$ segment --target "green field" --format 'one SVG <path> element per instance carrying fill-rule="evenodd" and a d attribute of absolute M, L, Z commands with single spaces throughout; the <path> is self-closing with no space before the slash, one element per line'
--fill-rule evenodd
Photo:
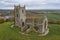
<path fill-rule="evenodd" d="M 60 13 L 59 15 L 57 14 L 39 14 L 42 16 L 46 16 L 51 19 L 60 20 Z"/>
<path fill-rule="evenodd" d="M 56 14 L 58 13 L 54 14 L 50 13 L 52 14 L 40 14 L 39 18 L 41 16 L 47 16 L 49 23 L 54 24 L 59 24 L 60 26 L 60 14 Z"/>
<path fill-rule="evenodd" d="M 38 33 L 31 32 L 30 35 L 24 35 L 20 33 L 19 34 L 20 30 L 18 27 L 10 28 L 11 24 L 14 24 L 11 22 L 6 22 L 1 24 L 0 25 L 0 40 L 60 40 L 60 25 L 56 24 L 49 24 L 48 28 L 49 26 L 49 29 L 50 33 L 49 31 L 48 35 L 42 37 L 35 35 Z M 42 14 L 44 17 L 44 15 L 49 16 L 47 17 L 55 20 L 60 20 L 59 16 L 60 18 L 60 15 L 52 14 Z"/>
<path fill-rule="evenodd" d="M 60 25 L 53 24 L 49 24 L 49 28 L 50 30 L 49 34 L 43 37 L 40 37 L 34 34 L 37 34 L 33 32 L 29 35 L 23 35 L 20 33 L 19 32 L 19 28 L 10 28 L 10 25 L 13 23 L 9 22 L 5 22 L 7 23 L 0 24 L 0 40 L 10 40 L 8 39 L 15 40 L 60 40 Z"/>

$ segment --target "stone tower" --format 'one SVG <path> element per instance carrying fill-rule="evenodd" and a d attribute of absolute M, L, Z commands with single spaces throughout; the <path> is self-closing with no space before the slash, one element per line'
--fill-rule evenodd
<path fill-rule="evenodd" d="M 25 24 L 26 17 L 26 13 L 25 6 L 21 7 L 23 6 L 17 5 L 19 6 L 14 6 L 15 16 L 15 23 L 21 27 L 23 27 Z"/>

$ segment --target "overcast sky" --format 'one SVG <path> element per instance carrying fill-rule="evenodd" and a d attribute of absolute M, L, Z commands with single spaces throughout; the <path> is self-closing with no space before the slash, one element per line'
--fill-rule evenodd
<path fill-rule="evenodd" d="M 22 7 L 22 5 L 26 5 L 26 9 L 60 9 L 60 0 L 0 0 L 0 9 L 13 9 L 14 7 L 14 3 L 16 5 L 20 4 Z"/>

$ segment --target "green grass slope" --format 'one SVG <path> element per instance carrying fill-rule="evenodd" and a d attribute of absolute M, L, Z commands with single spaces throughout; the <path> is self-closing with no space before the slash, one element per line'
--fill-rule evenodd
<path fill-rule="evenodd" d="M 19 32 L 19 28 L 18 27 L 14 28 L 16 27 L 12 28 L 10 28 L 10 25 L 13 23 L 9 22 L 5 22 L 7 23 L 0 24 L 0 40 L 60 40 L 60 25 L 53 24 L 49 24 L 49 28 L 50 30 L 49 34 L 43 37 L 37 36 L 36 33 L 33 32 L 29 35 L 24 35 L 20 33 Z"/>
<path fill-rule="evenodd" d="M 38 33 L 32 32 L 28 34 L 30 35 L 24 35 L 20 33 L 18 32 L 20 32 L 20 28 L 16 27 L 12 28 L 10 28 L 11 24 L 14 24 L 11 22 L 7 22 L 0 24 L 0 40 L 60 40 L 60 25 L 56 24 L 49 24 L 48 28 L 49 26 L 49 31 L 51 32 L 47 33 L 49 34 L 43 37 L 37 36 Z M 57 20 L 60 20 L 60 15 L 52 14 L 42 14 L 38 17 L 43 16 L 47 16 L 49 18 L 55 20 L 53 21 Z"/>

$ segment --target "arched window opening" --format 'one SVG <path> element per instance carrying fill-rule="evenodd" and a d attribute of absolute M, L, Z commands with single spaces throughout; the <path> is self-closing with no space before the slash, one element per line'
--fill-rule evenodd
<path fill-rule="evenodd" d="M 22 22 L 22 28 L 24 26 L 24 22 Z"/>
<path fill-rule="evenodd" d="M 18 13 L 17 16 L 18 18 Z"/>
<path fill-rule="evenodd" d="M 46 28 L 46 20 L 45 22 L 45 30 Z"/>
<path fill-rule="evenodd" d="M 22 13 L 24 13 L 24 10 L 22 10 Z"/>

